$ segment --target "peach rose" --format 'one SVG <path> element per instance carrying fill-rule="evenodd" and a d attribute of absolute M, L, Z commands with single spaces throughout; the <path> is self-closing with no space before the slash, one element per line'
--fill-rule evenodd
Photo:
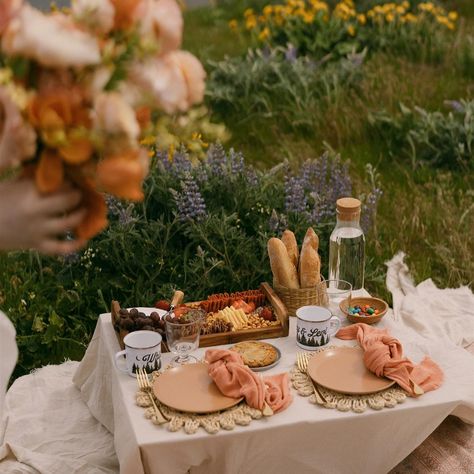
<path fill-rule="evenodd" d="M 168 113 L 187 110 L 190 106 L 203 100 L 205 72 L 200 62 L 191 53 L 180 51 L 175 51 L 165 56 L 156 58 L 148 62 L 134 65 L 131 70 L 130 77 L 135 86 L 135 92 L 141 91 L 143 104 L 153 100 L 155 105 Z"/>
<path fill-rule="evenodd" d="M 182 14 L 180 8 L 175 0 L 142 0 L 135 13 L 138 21 L 140 22 L 140 31 L 143 36 L 147 37 L 152 37 L 158 40 L 160 44 L 160 54 L 164 55 L 179 48 L 182 40 L 183 22 Z"/>
<path fill-rule="evenodd" d="M 10 22 L 19 12 L 23 4 L 23 0 L 0 0 L 0 36 L 6 28 Z"/>
<path fill-rule="evenodd" d="M 16 56 L 25 56 L 35 60 L 46 67 L 79 67 L 98 64 L 101 60 L 99 46 L 96 38 L 78 29 L 66 15 L 60 14 L 46 15 L 28 5 L 24 5 L 19 12 L 9 23 L 2 38 L 2 49 L 7 55 Z"/>
<path fill-rule="evenodd" d="M 17 165 L 21 162 L 33 156 L 36 150 L 36 135 L 33 129 L 22 117 L 20 110 L 10 97 L 6 89 L 0 86 L 0 171 Z"/>
<path fill-rule="evenodd" d="M 185 78 L 181 70 L 170 58 L 166 56 L 162 58 L 158 58 L 133 66 L 130 72 L 130 80 L 135 83 L 135 92 L 141 92 L 143 103 L 151 101 L 158 107 L 169 113 L 173 113 L 179 110 L 186 110 L 187 106 L 187 87 Z"/>
<path fill-rule="evenodd" d="M 182 72 L 186 81 L 187 89 L 187 101 L 188 107 L 197 103 L 202 102 L 204 95 L 206 73 L 200 61 L 192 54 L 186 51 L 175 51 L 169 55 Z"/>
<path fill-rule="evenodd" d="M 116 148 L 123 146 L 130 148 L 136 148 L 140 129 L 134 110 L 122 97 L 118 92 L 111 92 L 109 93 L 103 93 L 97 96 L 94 106 L 94 128 L 100 132 L 104 132 L 108 135 L 112 135 L 116 137 Z"/>
<path fill-rule="evenodd" d="M 100 33 L 105 34 L 111 31 L 114 25 L 114 20 L 115 10 L 112 4 L 109 0 L 73 0 L 72 5 L 72 12 L 77 21 L 85 26 L 93 32 L 97 31 Z"/>

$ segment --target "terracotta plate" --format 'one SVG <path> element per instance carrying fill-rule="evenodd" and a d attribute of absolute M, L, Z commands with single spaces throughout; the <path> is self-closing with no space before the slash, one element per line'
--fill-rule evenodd
<path fill-rule="evenodd" d="M 209 413 L 227 409 L 238 404 L 243 398 L 235 399 L 223 395 L 209 376 L 207 364 L 198 363 L 196 364 L 189 364 L 167 370 L 155 381 L 153 388 L 155 394 L 158 400 L 162 403 L 173 409 L 184 412 L 199 413 Z"/>
<path fill-rule="evenodd" d="M 394 384 L 395 382 L 384 377 L 378 377 L 366 368 L 363 361 L 363 350 L 357 347 L 337 347 L 324 350 L 315 354 L 310 360 L 308 366 L 308 373 L 314 382 L 326 388 L 340 393 L 360 395 L 374 393 L 388 388 Z"/>

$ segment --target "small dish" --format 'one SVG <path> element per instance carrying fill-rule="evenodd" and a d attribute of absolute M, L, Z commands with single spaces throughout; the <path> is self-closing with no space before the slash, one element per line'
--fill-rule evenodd
<path fill-rule="evenodd" d="M 386 313 L 388 309 L 388 304 L 383 300 L 378 298 L 370 297 L 355 297 L 350 299 L 350 306 L 353 307 L 357 305 L 363 306 L 364 305 L 368 305 L 375 309 L 379 310 L 379 313 L 377 315 L 367 316 L 361 316 L 348 313 L 348 300 L 346 299 L 340 302 L 339 307 L 346 316 L 349 321 L 353 323 L 358 323 L 360 322 L 368 324 L 372 324 L 376 323 L 381 320 Z"/>
<path fill-rule="evenodd" d="M 275 346 L 274 346 L 277 352 L 277 356 L 276 360 L 272 363 L 266 366 L 260 367 L 251 368 L 252 371 L 255 372 L 262 372 L 270 369 L 276 366 L 279 362 L 281 358 L 281 351 Z"/>

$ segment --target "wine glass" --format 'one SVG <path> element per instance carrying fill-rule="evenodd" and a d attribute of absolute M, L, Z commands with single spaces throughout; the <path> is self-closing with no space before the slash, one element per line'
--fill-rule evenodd
<path fill-rule="evenodd" d="M 352 286 L 349 282 L 342 280 L 327 280 L 322 283 L 325 283 L 326 289 L 325 289 L 327 297 L 326 297 L 323 305 L 329 309 L 333 315 L 336 315 L 340 319 L 344 319 L 344 315 L 340 309 L 339 305 L 343 300 L 347 300 L 347 305 L 349 308 L 351 298 L 352 290 Z"/>
<path fill-rule="evenodd" d="M 190 355 L 191 352 L 198 348 L 202 318 L 202 315 L 195 313 L 189 313 L 185 317 L 177 318 L 165 317 L 165 329 L 169 350 L 176 356 L 171 362 L 171 366 L 178 366 L 190 363 L 194 363 L 198 361 L 195 357 Z"/>

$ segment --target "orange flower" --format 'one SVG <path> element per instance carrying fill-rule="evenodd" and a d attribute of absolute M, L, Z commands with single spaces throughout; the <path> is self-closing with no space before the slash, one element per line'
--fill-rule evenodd
<path fill-rule="evenodd" d="M 137 7 L 141 2 L 141 0 L 112 0 L 111 2 L 115 9 L 114 24 L 115 29 L 127 29 L 134 25 L 135 19 L 134 14 Z"/>
<path fill-rule="evenodd" d="M 97 177 L 99 186 L 103 188 L 106 192 L 110 193 L 120 198 L 135 201 L 140 201 L 144 198 L 141 186 L 145 174 L 140 159 L 139 150 L 133 150 L 119 155 L 111 156 L 106 158 L 99 163 L 97 167 Z"/>
<path fill-rule="evenodd" d="M 64 166 L 61 158 L 54 150 L 46 149 L 41 154 L 35 175 L 36 186 L 40 192 L 45 194 L 55 192 L 60 188 L 64 181 Z"/>
<path fill-rule="evenodd" d="M 85 138 L 69 138 L 67 145 L 59 148 L 59 153 L 66 163 L 75 165 L 84 163 L 86 161 L 91 157 L 93 152 L 93 148 L 91 142 Z"/>
<path fill-rule="evenodd" d="M 85 181 L 76 181 L 81 190 L 83 196 L 81 204 L 86 210 L 86 215 L 82 221 L 75 230 L 76 237 L 81 240 L 88 240 L 90 239 L 105 229 L 108 223 L 107 218 L 107 208 L 103 195 L 97 192 L 91 184 Z"/>
<path fill-rule="evenodd" d="M 135 113 L 136 113 L 136 118 L 138 122 L 141 129 L 142 130 L 146 129 L 149 125 L 151 121 L 151 111 L 149 107 L 144 106 L 139 108 L 138 108 Z"/>
<path fill-rule="evenodd" d="M 47 130 L 56 129 L 62 129 L 72 124 L 72 105 L 66 94 L 49 94 L 44 96 L 35 96 L 28 106 L 29 122 L 36 128 Z"/>
<path fill-rule="evenodd" d="M 28 105 L 28 113 L 29 119 L 34 127 L 47 130 L 56 129 L 62 129 L 72 126 L 82 126 L 89 127 L 91 122 L 88 109 L 84 106 L 81 94 L 78 90 L 72 90 L 70 91 L 52 91 L 46 94 L 35 96 Z"/>

